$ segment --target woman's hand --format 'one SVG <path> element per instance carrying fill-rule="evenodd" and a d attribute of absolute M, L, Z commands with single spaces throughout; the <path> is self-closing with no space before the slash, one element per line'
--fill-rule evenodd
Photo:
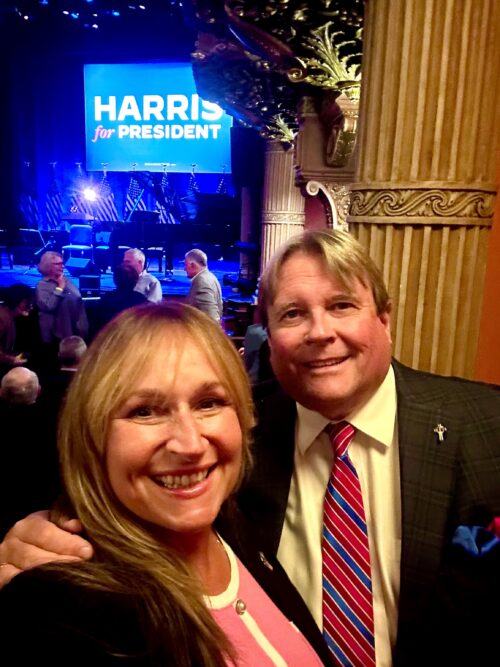
<path fill-rule="evenodd" d="M 75 519 L 65 519 L 56 525 L 49 520 L 49 511 L 40 511 L 32 514 L 16 523 L 6 536 L 0 546 L 0 588 L 10 581 L 13 577 L 24 570 L 53 561 L 69 561 L 87 559 L 91 557 L 93 553 L 92 545 L 77 534 L 81 531 L 81 523 Z"/>

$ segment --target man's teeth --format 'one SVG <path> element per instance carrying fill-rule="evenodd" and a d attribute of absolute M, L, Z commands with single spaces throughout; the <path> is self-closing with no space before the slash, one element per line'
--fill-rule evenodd
<path fill-rule="evenodd" d="M 186 488 L 202 481 L 208 476 L 209 469 L 189 475 L 170 475 L 155 477 L 156 482 L 157 481 L 166 488 L 171 489 Z"/>
<path fill-rule="evenodd" d="M 308 362 L 308 365 L 313 368 L 319 368 L 327 366 L 331 366 L 338 365 L 344 361 L 345 361 L 345 356 L 344 358 L 336 359 L 332 359 L 312 361 Z"/>

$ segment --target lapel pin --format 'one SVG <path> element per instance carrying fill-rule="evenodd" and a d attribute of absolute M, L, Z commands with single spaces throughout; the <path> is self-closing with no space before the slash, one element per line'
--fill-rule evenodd
<path fill-rule="evenodd" d="M 445 435 L 447 431 L 446 427 L 440 423 L 439 423 L 434 427 L 433 432 L 437 435 L 438 441 L 439 443 L 443 443 L 445 438 Z"/>
<path fill-rule="evenodd" d="M 261 561 L 265 567 L 272 571 L 273 571 L 273 567 L 271 564 L 267 559 L 263 552 L 260 551 L 258 554 Z"/>

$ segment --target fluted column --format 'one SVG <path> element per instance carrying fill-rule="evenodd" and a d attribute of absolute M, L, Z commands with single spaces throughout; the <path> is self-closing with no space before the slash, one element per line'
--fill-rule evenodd
<path fill-rule="evenodd" d="M 269 141 L 266 147 L 262 213 L 261 269 L 263 269 L 276 248 L 293 235 L 299 233 L 303 230 L 305 217 L 305 201 L 299 188 L 295 184 L 294 157 L 292 149 L 284 150 L 283 145 L 277 141 Z"/>
<path fill-rule="evenodd" d="M 440 373 L 472 377 L 477 344 L 488 240 L 493 213 L 495 169 L 499 136 L 500 2 L 491 0 L 368 0 L 366 7 L 357 181 L 354 185 L 348 225 L 382 268 L 394 303 L 393 335 L 395 356 L 411 366 Z"/>

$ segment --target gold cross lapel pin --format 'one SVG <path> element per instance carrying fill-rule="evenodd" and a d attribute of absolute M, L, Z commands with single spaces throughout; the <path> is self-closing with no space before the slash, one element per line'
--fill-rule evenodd
<path fill-rule="evenodd" d="M 439 423 L 434 427 L 433 432 L 437 435 L 438 443 L 443 443 L 446 435 L 447 429 L 443 424 Z"/>

